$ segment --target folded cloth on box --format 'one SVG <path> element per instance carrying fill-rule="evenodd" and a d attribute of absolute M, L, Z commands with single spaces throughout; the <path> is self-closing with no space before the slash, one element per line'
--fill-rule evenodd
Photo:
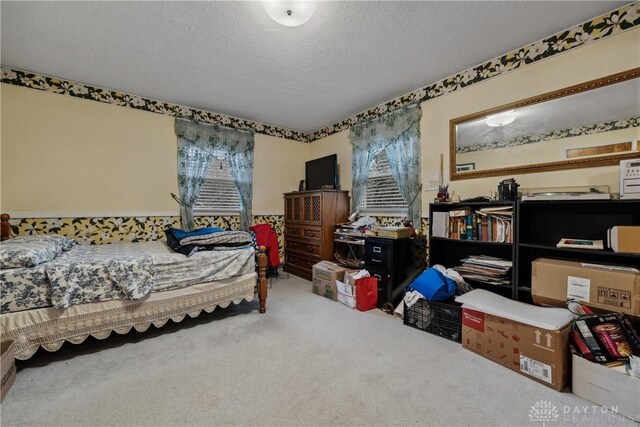
<path fill-rule="evenodd" d="M 506 298 L 489 291 L 480 289 L 476 289 L 463 295 L 456 297 L 455 301 L 463 304 L 463 308 L 467 308 L 479 311 L 536 327 L 551 330 L 559 330 L 573 321 L 574 316 L 569 310 L 562 308 L 539 307 Z"/>

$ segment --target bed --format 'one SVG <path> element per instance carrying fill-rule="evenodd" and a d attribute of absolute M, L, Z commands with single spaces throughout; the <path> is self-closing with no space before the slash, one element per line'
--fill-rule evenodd
<path fill-rule="evenodd" d="M 215 308 L 259 297 L 259 313 L 266 313 L 267 284 L 266 275 L 267 263 L 266 248 L 249 245 L 217 248 L 209 251 L 200 251 L 188 257 L 171 250 L 165 242 L 128 243 L 103 245 L 75 245 L 72 241 L 61 236 L 38 236 L 35 240 L 48 250 L 37 252 L 43 258 L 34 263 L 12 265 L 11 256 L 2 259 L 3 268 L 0 272 L 2 295 L 0 321 L 2 341 L 11 340 L 15 342 L 16 359 L 27 360 L 41 347 L 49 351 L 57 351 L 64 342 L 81 343 L 90 335 L 99 339 L 105 339 L 113 332 L 126 335 L 132 328 L 143 333 L 152 325 L 162 327 L 169 319 L 180 323 L 186 316 L 195 317 L 205 311 L 211 313 Z M 0 217 L 0 237 L 4 242 L 12 236 L 8 215 L 3 213 Z M 22 236 L 5 243 L 7 248 L 16 247 L 31 238 Z M 53 246 L 56 253 L 46 252 Z M 3 251 L 3 256 L 12 251 Z"/>

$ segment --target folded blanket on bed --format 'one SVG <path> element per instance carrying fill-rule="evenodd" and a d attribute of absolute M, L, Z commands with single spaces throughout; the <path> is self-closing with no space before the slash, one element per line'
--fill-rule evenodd
<path fill-rule="evenodd" d="M 216 228 L 208 228 L 195 230 L 188 232 L 173 228 L 167 228 L 165 232 L 167 239 L 167 244 L 171 249 L 188 257 L 199 251 L 208 250 L 214 250 L 234 247 L 255 246 L 254 238 L 250 233 L 243 231 L 210 231 Z M 190 236 L 179 238 L 186 233 L 192 233 Z"/>
<path fill-rule="evenodd" d="M 252 239 L 250 234 L 245 231 L 224 231 L 220 232 L 217 232 L 206 234 L 192 236 L 180 239 L 180 245 L 196 244 L 201 246 L 208 245 L 212 245 L 228 247 L 244 246 L 252 244 Z"/>
<path fill-rule="evenodd" d="M 58 262 L 54 261 L 46 265 L 46 272 L 50 282 L 51 296 L 51 301 L 54 307 L 66 308 L 76 304 L 112 299 L 126 299 L 137 301 L 153 291 L 155 286 L 155 277 L 153 273 L 153 259 L 149 257 L 143 258 L 139 257 L 131 260 L 106 260 L 102 263 L 88 262 Z"/>
<path fill-rule="evenodd" d="M 175 237 L 179 240 L 181 240 L 189 237 L 206 235 L 218 232 L 225 231 L 221 228 L 217 227 L 209 227 L 205 228 L 200 228 L 189 231 L 182 230 L 177 228 L 169 228 Z"/>

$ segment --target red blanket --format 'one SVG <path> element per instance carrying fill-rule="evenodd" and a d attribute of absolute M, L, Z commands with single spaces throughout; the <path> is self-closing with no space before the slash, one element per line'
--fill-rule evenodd
<path fill-rule="evenodd" d="M 274 268 L 278 268 L 280 264 L 278 241 L 278 235 L 269 224 L 258 224 L 250 227 L 250 229 L 256 233 L 257 245 L 264 246 L 267 248 L 267 254 L 270 267 Z"/>

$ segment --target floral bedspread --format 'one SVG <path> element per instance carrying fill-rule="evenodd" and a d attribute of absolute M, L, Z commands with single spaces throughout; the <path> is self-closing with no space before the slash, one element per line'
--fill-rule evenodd
<path fill-rule="evenodd" d="M 188 258 L 170 250 L 164 242 L 147 242 L 143 243 L 96 245 L 78 245 L 52 260 L 34 267 L 4 269 L 0 271 L 1 313 L 51 306 L 63 308 L 82 303 L 118 299 L 139 300 L 150 292 L 177 288 L 247 274 L 254 271 L 254 249 L 249 247 L 200 252 Z"/>

